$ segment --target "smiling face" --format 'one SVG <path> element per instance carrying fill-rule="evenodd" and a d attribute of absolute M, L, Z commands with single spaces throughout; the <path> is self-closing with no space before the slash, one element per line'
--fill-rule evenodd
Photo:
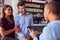
<path fill-rule="evenodd" d="M 4 11 L 5 15 L 9 15 L 8 16 L 12 14 L 12 11 L 10 7 L 7 7 Z"/>
<path fill-rule="evenodd" d="M 26 12 L 25 6 L 23 4 L 22 6 L 18 6 L 19 10 L 22 14 L 25 14 Z"/>

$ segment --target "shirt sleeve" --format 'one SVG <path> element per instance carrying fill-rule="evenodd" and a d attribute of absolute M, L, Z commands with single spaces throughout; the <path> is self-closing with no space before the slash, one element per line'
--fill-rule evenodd
<path fill-rule="evenodd" d="M 19 26 L 19 18 L 17 17 L 13 20 L 15 21 L 15 25 Z"/>
<path fill-rule="evenodd" d="M 40 40 L 57 40 L 53 38 L 52 32 L 50 28 L 46 27 L 43 29 L 42 35 L 41 33 L 40 38 Z"/>

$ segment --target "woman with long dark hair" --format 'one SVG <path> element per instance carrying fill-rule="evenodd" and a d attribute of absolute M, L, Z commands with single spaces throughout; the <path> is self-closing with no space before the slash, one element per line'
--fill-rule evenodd
<path fill-rule="evenodd" d="M 9 5 L 4 5 L 2 12 L 2 18 L 0 20 L 0 31 L 2 38 L 5 38 L 6 37 L 15 39 L 15 33 L 16 27 L 14 27 L 14 18 L 12 13 L 13 13 L 12 7 Z"/>

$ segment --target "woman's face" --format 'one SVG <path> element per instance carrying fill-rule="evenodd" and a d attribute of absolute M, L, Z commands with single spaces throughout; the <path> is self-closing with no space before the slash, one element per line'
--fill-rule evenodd
<path fill-rule="evenodd" d="M 8 14 L 8 16 L 12 14 L 12 11 L 10 7 L 7 7 L 4 11 L 7 16 Z"/>

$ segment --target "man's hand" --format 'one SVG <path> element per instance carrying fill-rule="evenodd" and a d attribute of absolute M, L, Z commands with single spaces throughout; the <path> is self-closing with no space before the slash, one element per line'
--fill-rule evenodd
<path fill-rule="evenodd" d="M 29 28 L 30 34 L 30 35 L 33 39 L 39 34 L 41 33 L 37 31 L 34 31 L 32 28 L 31 31 Z"/>
<path fill-rule="evenodd" d="M 34 39 L 37 35 L 35 31 L 31 31 L 33 32 L 30 32 L 30 36 Z"/>

